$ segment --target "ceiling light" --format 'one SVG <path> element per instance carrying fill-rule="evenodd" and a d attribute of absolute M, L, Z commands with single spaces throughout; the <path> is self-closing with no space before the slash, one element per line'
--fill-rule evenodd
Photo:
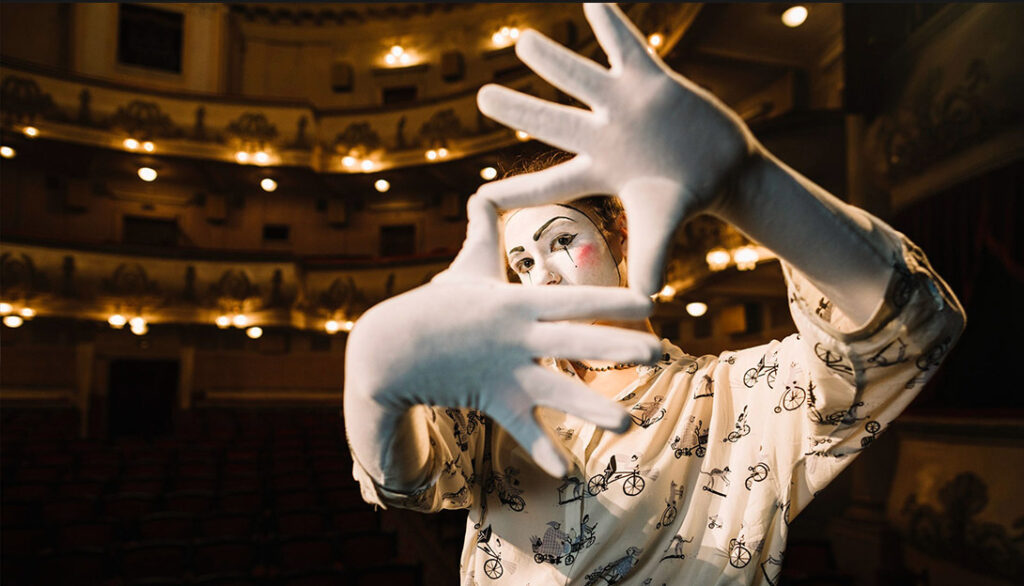
<path fill-rule="evenodd" d="M 268 154 L 264 151 L 257 151 L 254 156 L 255 161 L 259 164 L 265 164 L 269 162 L 270 158 Z"/>
<path fill-rule="evenodd" d="M 488 181 L 495 179 L 497 176 L 497 170 L 493 167 L 488 166 L 481 169 L 480 174 L 481 178 Z"/>
<path fill-rule="evenodd" d="M 5 145 L 0 147 L 0 156 L 8 159 L 16 157 L 16 151 L 11 147 Z"/>
<path fill-rule="evenodd" d="M 676 289 L 672 286 L 670 284 L 666 284 L 658 294 L 662 298 L 670 300 L 676 293 Z"/>
<path fill-rule="evenodd" d="M 517 130 L 516 132 L 516 136 L 519 140 L 524 141 L 529 140 L 530 136 L 527 132 L 521 130 Z"/>
<path fill-rule="evenodd" d="M 126 138 L 123 142 L 124 147 L 130 150 L 135 150 L 139 148 L 139 143 L 136 139 L 132 138 Z"/>
<path fill-rule="evenodd" d="M 29 126 L 24 127 L 23 132 L 26 136 L 33 138 L 39 136 L 39 130 L 35 127 Z"/>
<path fill-rule="evenodd" d="M 436 150 L 432 149 L 429 150 L 425 152 L 425 157 L 429 160 L 436 160 L 438 156 L 438 154 Z"/>
<path fill-rule="evenodd" d="M 736 249 L 733 253 L 733 259 L 735 262 L 738 270 L 754 270 L 759 259 L 759 255 L 757 251 L 754 247 L 748 245 Z"/>
<path fill-rule="evenodd" d="M 144 322 L 139 326 L 134 326 L 133 324 L 130 328 L 132 333 L 139 336 L 144 335 L 148 332 L 148 325 Z"/>
<path fill-rule="evenodd" d="M 797 27 L 804 23 L 808 15 L 808 11 L 806 7 L 799 5 L 791 7 L 784 12 L 781 17 L 783 23 L 787 26 L 792 28 Z"/>
<path fill-rule="evenodd" d="M 16 315 L 8 315 L 3 317 L 3 324 L 8 327 L 13 328 L 19 327 L 23 324 L 24 320 L 20 316 Z"/>
<path fill-rule="evenodd" d="M 350 156 L 344 156 L 342 159 L 342 164 L 346 167 L 354 167 L 357 163 L 356 157 Z"/>
<path fill-rule="evenodd" d="M 13 311 L 13 307 L 11 304 L 4 302 L 0 302 L 0 314 L 6 315 Z"/>
<path fill-rule="evenodd" d="M 219 328 L 224 329 L 228 328 L 231 324 L 231 318 L 226 315 L 220 315 L 215 319 L 215 323 Z"/>
<path fill-rule="evenodd" d="M 241 314 L 237 314 L 233 316 L 231 321 L 234 326 L 240 328 L 245 327 L 249 323 L 248 319 L 245 315 Z"/>
<path fill-rule="evenodd" d="M 447 149 L 443 147 L 438 149 L 437 150 L 437 154 L 439 158 L 445 158 L 447 157 L 449 153 L 448 149 Z"/>
<path fill-rule="evenodd" d="M 263 190 L 267 192 L 272 192 L 276 190 L 278 186 L 277 182 L 273 178 L 266 177 L 261 180 L 260 185 Z"/>
<path fill-rule="evenodd" d="M 389 53 L 385 56 L 385 60 L 388 65 L 395 65 L 397 61 L 397 57 L 394 55 Z"/>
<path fill-rule="evenodd" d="M 127 323 L 127 319 L 123 315 L 119 314 L 114 314 L 109 317 L 107 321 L 110 326 L 118 329 L 122 328 Z"/>
<path fill-rule="evenodd" d="M 384 179 L 379 179 L 373 184 L 377 191 L 383 193 L 388 191 L 390 187 L 390 183 Z"/>
<path fill-rule="evenodd" d="M 390 50 L 390 54 L 396 56 L 396 57 L 404 53 L 404 49 L 399 45 L 393 45 Z"/>
<path fill-rule="evenodd" d="M 244 151 L 237 151 L 235 154 L 235 159 L 240 163 L 247 163 L 249 160 L 249 153 Z"/>
<path fill-rule="evenodd" d="M 149 167 L 142 167 L 138 169 L 138 175 L 143 181 L 150 182 L 154 181 L 157 177 L 157 171 Z"/>
<path fill-rule="evenodd" d="M 22 317 L 27 320 L 32 318 L 36 315 L 36 311 L 34 309 L 27 307 L 23 307 L 19 312 Z"/>
<path fill-rule="evenodd" d="M 131 328 L 140 328 L 146 324 L 144 318 L 137 316 L 132 318 L 128 322 Z"/>
<path fill-rule="evenodd" d="M 403 54 L 399 56 L 399 63 L 402 65 L 407 65 L 411 62 L 411 58 L 407 53 L 403 53 Z"/>
<path fill-rule="evenodd" d="M 152 152 L 155 150 L 155 146 L 153 142 L 149 141 L 146 141 L 142 143 L 142 145 L 143 149 L 147 152 Z"/>
<path fill-rule="evenodd" d="M 686 305 L 685 308 L 688 314 L 694 317 L 698 317 L 702 316 L 706 313 L 708 308 L 706 304 L 702 302 L 691 302 Z"/>
<path fill-rule="evenodd" d="M 519 29 L 515 27 L 513 27 L 509 29 L 509 31 L 508 35 L 511 39 L 516 40 L 519 36 Z"/>
<path fill-rule="evenodd" d="M 327 333 L 333 334 L 340 330 L 340 325 L 337 321 L 333 320 L 327 320 L 324 326 Z"/>
<path fill-rule="evenodd" d="M 496 45 L 502 45 L 505 41 L 505 37 L 498 32 L 495 32 L 492 36 L 492 43 Z"/>
<path fill-rule="evenodd" d="M 648 38 L 648 42 L 651 46 L 656 48 L 661 46 L 663 42 L 663 36 L 659 33 L 652 33 Z"/>
<path fill-rule="evenodd" d="M 354 321 L 345 321 L 342 325 L 342 330 L 349 332 L 353 329 L 354 325 Z"/>
<path fill-rule="evenodd" d="M 253 326 L 246 329 L 246 334 L 249 338 L 253 339 L 257 339 L 261 337 L 263 333 L 263 329 L 257 326 Z"/>
<path fill-rule="evenodd" d="M 708 252 L 706 256 L 706 261 L 711 271 L 719 271 L 725 269 L 729 264 L 731 257 L 728 251 L 719 247 Z"/>
<path fill-rule="evenodd" d="M 374 162 L 368 159 L 364 159 L 360 164 L 362 170 L 367 172 L 374 169 Z"/>

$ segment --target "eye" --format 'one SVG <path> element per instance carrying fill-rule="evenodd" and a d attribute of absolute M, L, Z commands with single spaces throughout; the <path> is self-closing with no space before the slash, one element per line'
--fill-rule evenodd
<path fill-rule="evenodd" d="M 570 234 L 567 233 L 559 235 L 554 241 L 553 244 L 552 249 L 554 249 L 556 244 L 559 247 L 564 248 L 571 244 L 577 235 L 578 234 Z"/>
<path fill-rule="evenodd" d="M 534 265 L 533 259 L 529 258 L 523 258 L 515 264 L 514 269 L 516 272 L 521 274 L 529 272 Z"/>

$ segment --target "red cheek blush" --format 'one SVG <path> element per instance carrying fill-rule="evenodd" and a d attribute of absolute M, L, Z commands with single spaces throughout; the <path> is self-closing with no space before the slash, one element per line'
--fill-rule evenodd
<path fill-rule="evenodd" d="M 594 245 L 586 244 L 577 248 L 575 259 L 578 266 L 588 266 L 592 265 L 594 261 L 595 251 Z"/>

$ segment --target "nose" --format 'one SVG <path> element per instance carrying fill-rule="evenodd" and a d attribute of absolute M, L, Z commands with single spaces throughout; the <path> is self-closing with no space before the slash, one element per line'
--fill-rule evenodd
<path fill-rule="evenodd" d="M 562 280 L 561 275 L 555 272 L 548 269 L 542 269 L 544 277 L 541 281 L 540 285 L 558 285 Z"/>

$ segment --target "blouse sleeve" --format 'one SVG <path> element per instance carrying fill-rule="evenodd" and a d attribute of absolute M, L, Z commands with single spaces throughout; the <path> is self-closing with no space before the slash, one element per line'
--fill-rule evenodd
<path fill-rule="evenodd" d="M 478 458 L 482 457 L 485 432 L 484 417 L 479 411 L 470 409 L 418 406 L 426 422 L 430 446 L 429 469 L 425 482 L 420 488 L 407 492 L 393 491 L 375 482 L 353 454 L 353 476 L 360 484 L 362 498 L 367 502 L 385 508 L 391 506 L 429 513 L 447 509 L 462 509 L 472 507 L 477 480 L 476 473 L 479 467 Z"/>
<path fill-rule="evenodd" d="M 854 324 L 798 270 L 783 264 L 791 312 L 799 333 L 770 346 L 762 359 L 777 368 L 773 387 L 765 397 L 771 402 L 761 412 L 771 423 L 771 445 L 779 476 L 777 489 L 791 519 L 864 449 L 870 445 L 909 404 L 936 370 L 965 327 L 964 310 L 945 282 L 934 272 L 922 251 L 901 234 L 874 218 L 881 235 L 891 243 L 893 274 L 884 298 L 867 324 Z"/>

